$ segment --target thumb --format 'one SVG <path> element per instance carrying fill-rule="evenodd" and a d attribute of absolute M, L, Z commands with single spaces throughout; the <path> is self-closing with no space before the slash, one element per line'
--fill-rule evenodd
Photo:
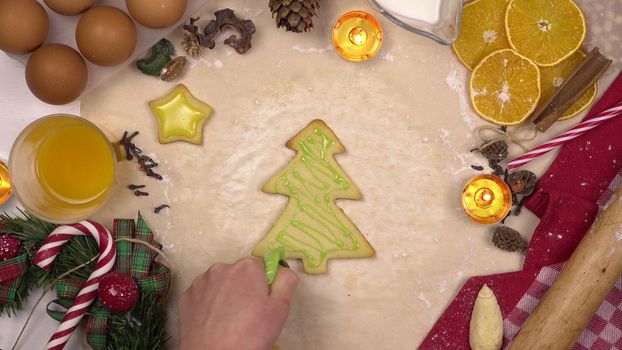
<path fill-rule="evenodd" d="M 277 273 L 277 275 L 271 287 L 271 297 L 277 298 L 282 300 L 289 304 L 296 288 L 298 284 L 298 277 L 296 273 L 289 268 L 280 268 Z"/>

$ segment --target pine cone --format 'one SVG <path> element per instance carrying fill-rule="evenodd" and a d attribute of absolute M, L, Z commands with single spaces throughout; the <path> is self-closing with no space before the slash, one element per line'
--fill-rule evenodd
<path fill-rule="evenodd" d="M 181 44 L 183 49 L 188 55 L 194 59 L 196 59 L 200 54 L 202 49 L 199 42 L 198 38 L 194 35 L 190 35 L 186 34 Z"/>
<path fill-rule="evenodd" d="M 313 26 L 313 18 L 319 9 L 319 0 L 269 0 L 269 6 L 275 20 L 278 28 L 284 26 L 287 31 L 291 31 L 299 33 L 305 31 L 309 31 Z"/>
<path fill-rule="evenodd" d="M 503 250 L 511 252 L 518 252 L 525 253 L 528 248 L 528 242 L 523 238 L 519 232 L 509 227 L 505 226 L 498 226 L 493 235 L 492 240 L 493 244 L 497 247 Z"/>
<path fill-rule="evenodd" d="M 480 148 L 480 152 L 489 160 L 497 163 L 507 158 L 509 154 L 508 147 L 507 143 L 503 140 L 499 140 Z"/>

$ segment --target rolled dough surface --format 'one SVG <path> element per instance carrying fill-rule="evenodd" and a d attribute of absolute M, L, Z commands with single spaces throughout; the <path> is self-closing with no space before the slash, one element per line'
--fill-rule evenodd
<path fill-rule="evenodd" d="M 98 124 L 115 140 L 126 130 L 140 130 L 135 142 L 158 161 L 165 180 L 159 182 L 140 174 L 136 163 L 124 162 L 117 195 L 94 218 L 110 225 L 113 217 L 134 217 L 140 209 L 174 266 L 174 287 L 170 301 L 168 326 L 172 333 L 171 349 L 178 345 L 177 304 L 180 293 L 214 262 L 233 262 L 249 254 L 285 208 L 287 197 L 262 193 L 262 185 L 291 159 L 294 153 L 283 144 L 314 119 L 324 119 L 348 150 L 337 161 L 356 183 L 364 197 L 361 201 L 340 200 L 336 202 L 376 250 L 376 257 L 364 259 L 338 259 L 330 261 L 327 275 L 304 275 L 300 263 L 291 261 L 301 277 L 286 327 L 277 343 L 282 350 L 351 349 L 415 349 L 468 276 L 520 270 L 523 257 L 495 249 L 490 242 L 493 227 L 471 223 L 462 212 L 458 196 L 467 179 L 478 174 L 470 165 L 486 165 L 484 159 L 467 151 L 479 143 L 472 130 L 483 123 L 471 110 L 464 85 L 468 74 L 449 48 L 398 28 L 362 1 L 324 1 L 312 32 L 297 35 L 276 29 L 265 1 L 211 1 L 199 13 L 203 25 L 216 10 L 230 6 L 240 17 L 252 19 L 257 28 L 247 55 L 238 55 L 219 38 L 214 50 L 205 49 L 200 59 L 191 62 L 180 83 L 185 84 L 196 97 L 213 106 L 215 112 L 204 127 L 204 144 L 199 146 L 181 142 L 162 145 L 157 142 L 157 123 L 146 103 L 167 94 L 175 85 L 141 74 L 131 64 L 82 99 L 81 115 Z M 341 13 L 356 9 L 372 11 L 384 28 L 384 43 L 379 55 L 367 63 L 351 63 L 339 58 L 330 45 L 330 29 Z M 510 218 L 506 223 L 529 236 L 537 220 L 526 210 L 519 218 Z M 147 184 L 148 197 L 134 197 L 127 184 Z M 552 161 L 554 154 L 535 162 L 529 166 L 539 174 Z M 181 29 L 168 36 L 181 54 Z M 552 128 L 550 136 L 575 124 L 578 118 Z M 165 202 L 172 206 L 155 215 L 152 208 Z M 614 76 L 611 70 L 601 82 L 601 93 Z M 548 138 L 541 135 L 532 146 Z M 521 151 L 512 147 L 513 155 Z"/>

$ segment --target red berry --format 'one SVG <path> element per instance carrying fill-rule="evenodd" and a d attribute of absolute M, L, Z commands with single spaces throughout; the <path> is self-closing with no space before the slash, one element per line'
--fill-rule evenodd
<path fill-rule="evenodd" d="M 18 239 L 7 234 L 0 234 L 0 261 L 4 261 L 15 257 L 19 255 L 21 246 L 21 241 Z"/>
<path fill-rule="evenodd" d="M 139 298 L 139 291 L 138 286 L 132 277 L 116 272 L 111 272 L 101 277 L 99 281 L 99 298 L 102 305 L 112 312 L 127 312 L 133 309 Z"/>

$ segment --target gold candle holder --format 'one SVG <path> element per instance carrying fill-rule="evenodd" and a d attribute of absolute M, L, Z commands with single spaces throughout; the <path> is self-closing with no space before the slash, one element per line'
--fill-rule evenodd
<path fill-rule="evenodd" d="M 492 224 L 500 222 L 506 217 L 510 210 L 512 205 L 512 198 L 510 189 L 506 183 L 500 178 L 494 175 L 490 175 L 486 174 L 477 176 L 470 180 L 465 186 L 462 193 L 462 206 L 466 214 L 472 221 L 482 224 Z"/>
<path fill-rule="evenodd" d="M 4 162 L 0 161 L 0 206 L 4 203 L 10 198 L 12 191 L 12 185 L 10 180 L 7 166 Z"/>
<path fill-rule="evenodd" d="M 375 17 L 368 13 L 363 11 L 351 11 L 341 16 L 336 22 L 333 28 L 332 35 L 332 42 L 338 54 L 346 60 L 354 62 L 361 62 L 369 60 L 378 53 L 382 45 L 382 39 L 383 33 L 380 24 Z"/>

